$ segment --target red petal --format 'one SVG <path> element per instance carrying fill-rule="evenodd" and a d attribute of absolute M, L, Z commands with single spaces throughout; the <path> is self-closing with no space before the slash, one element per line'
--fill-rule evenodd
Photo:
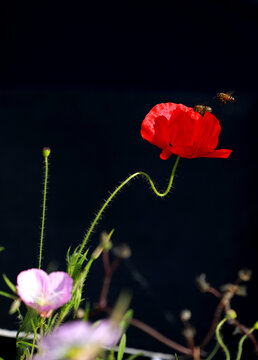
<path fill-rule="evenodd" d="M 207 155 L 203 155 L 200 157 L 216 158 L 228 158 L 230 155 L 232 151 L 233 150 L 223 149 L 218 149 L 220 150 L 215 150 L 210 153 L 206 154 Z"/>
<path fill-rule="evenodd" d="M 195 112 L 191 111 L 193 109 L 189 108 L 187 112 L 183 111 L 179 108 L 173 113 L 173 117 L 170 122 L 168 129 L 169 137 L 169 141 L 172 146 L 193 146 L 194 140 L 194 130 L 196 126 L 196 122 L 201 115 Z M 191 116 L 193 112 L 194 116 Z"/>
<path fill-rule="evenodd" d="M 221 128 L 218 120 L 215 116 L 208 112 L 207 111 L 203 117 L 202 116 L 198 124 L 198 126 L 196 126 L 195 131 L 195 135 L 196 143 L 200 148 L 215 149 L 218 143 L 219 137 L 220 131 L 221 133 Z"/>
<path fill-rule="evenodd" d="M 141 130 L 141 134 L 144 139 L 157 146 L 163 149 L 166 148 L 169 143 L 169 132 L 168 128 L 171 118 L 173 119 L 175 110 L 179 109 L 178 110 L 180 113 L 189 111 L 189 108 L 181 104 L 167 103 L 162 103 L 155 106 L 146 116 L 142 123 Z"/>
<path fill-rule="evenodd" d="M 170 148 L 167 148 L 165 149 L 161 152 L 160 157 L 162 160 L 167 160 L 172 154 L 172 152 L 168 149 Z"/>

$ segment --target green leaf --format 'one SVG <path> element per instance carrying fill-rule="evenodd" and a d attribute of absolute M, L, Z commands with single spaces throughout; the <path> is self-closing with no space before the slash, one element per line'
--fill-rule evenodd
<path fill-rule="evenodd" d="M 89 249 L 88 248 L 82 256 L 81 254 L 81 257 L 78 263 L 81 265 L 85 262 L 84 261 L 88 260 L 86 258 L 86 257 L 88 253 Z"/>
<path fill-rule="evenodd" d="M 32 324 L 34 324 L 35 328 L 39 328 L 40 318 L 37 312 L 34 310 L 30 308 L 28 308 L 27 312 L 23 320 L 23 322 L 20 328 L 17 333 L 16 337 L 18 338 L 19 333 L 22 331 L 26 332 L 24 333 L 29 333 L 34 331 Z"/>
<path fill-rule="evenodd" d="M 125 348 L 126 344 L 126 334 L 123 334 L 123 335 L 120 342 L 117 356 L 117 360 L 122 360 L 123 358 Z"/>
<path fill-rule="evenodd" d="M 108 355 L 107 360 L 115 360 L 114 351 L 114 349 L 111 349 Z"/>
<path fill-rule="evenodd" d="M 1 291 L 0 290 L 0 295 L 1 295 L 8 298 L 15 300 L 17 299 L 17 296 L 11 294 Z"/>
<path fill-rule="evenodd" d="M 0 247 L 0 252 L 4 251 L 5 249 L 5 247 L 1 246 Z M 0 359 L 1 360 L 1 357 Z"/>
<path fill-rule="evenodd" d="M 30 352 L 28 348 L 27 347 L 20 359 L 21 360 L 29 360 L 31 357 Z"/>
<path fill-rule="evenodd" d="M 133 316 L 133 312 L 134 313 L 132 309 L 129 309 L 124 316 L 120 324 L 121 327 L 124 332 L 126 331 L 130 324 L 130 322 Z"/>
<path fill-rule="evenodd" d="M 10 289 L 12 291 L 16 294 L 17 294 L 17 290 L 16 287 L 9 279 L 4 273 L 3 275 L 2 275 L 5 282 Z"/>
<path fill-rule="evenodd" d="M 134 354 L 130 356 L 125 360 L 133 360 L 137 358 L 138 357 L 143 355 L 143 353 L 139 352 L 141 353 L 139 353 Z"/>
<path fill-rule="evenodd" d="M 53 317 L 49 319 L 48 324 L 46 326 L 45 335 L 47 335 L 51 330 L 54 326 L 56 321 L 59 314 L 58 311 Z"/>
<path fill-rule="evenodd" d="M 78 252 L 77 252 L 80 246 L 77 246 L 73 253 L 70 256 L 70 251 L 71 249 L 69 248 L 66 255 L 67 269 L 67 273 L 75 280 L 80 273 L 82 265 L 83 265 L 84 261 L 86 261 L 86 257 L 88 253 L 89 249 L 87 249 L 83 255 L 82 254 L 76 263 L 76 261 Z"/>

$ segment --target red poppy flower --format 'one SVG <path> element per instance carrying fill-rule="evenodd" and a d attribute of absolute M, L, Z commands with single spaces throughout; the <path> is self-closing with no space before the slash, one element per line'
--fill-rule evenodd
<path fill-rule="evenodd" d="M 186 158 L 208 157 L 215 158 L 228 158 L 232 150 L 225 149 L 215 150 L 217 145 L 221 127 L 218 120 L 215 116 L 208 112 L 203 116 L 191 108 L 181 104 L 167 103 L 162 103 L 155 106 L 146 116 L 142 123 L 141 130 L 141 134 L 144 139 L 164 150 L 160 154 L 161 159 L 166 160 L 173 154 Z"/>

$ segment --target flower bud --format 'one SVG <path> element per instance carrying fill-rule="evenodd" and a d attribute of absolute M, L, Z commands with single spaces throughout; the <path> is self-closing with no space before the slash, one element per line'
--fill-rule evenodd
<path fill-rule="evenodd" d="M 255 330 L 258 330 L 258 321 L 256 321 L 253 327 Z"/>
<path fill-rule="evenodd" d="M 99 246 L 93 251 L 93 252 L 91 256 L 92 259 L 95 260 L 100 256 L 103 251 L 103 247 Z"/>
<path fill-rule="evenodd" d="M 110 239 L 111 239 L 112 233 L 113 235 L 114 230 L 112 230 L 109 234 L 105 231 L 102 232 L 100 236 L 100 245 L 103 249 L 105 251 L 109 251 L 112 247 L 113 245 Z"/>
<path fill-rule="evenodd" d="M 19 298 L 15 300 L 14 300 L 10 308 L 9 313 L 11 315 L 15 313 L 19 308 L 21 304 L 21 302 Z"/>
<path fill-rule="evenodd" d="M 231 320 L 236 318 L 237 317 L 237 313 L 232 309 L 231 309 L 227 312 L 226 316 L 228 320 Z"/>
<path fill-rule="evenodd" d="M 185 322 L 190 320 L 192 315 L 190 310 L 186 309 L 185 309 L 181 311 L 180 315 L 181 321 Z"/>
<path fill-rule="evenodd" d="M 252 271 L 248 269 L 241 269 L 240 271 L 239 269 L 238 276 L 241 281 L 250 281 L 252 273 Z"/>
<path fill-rule="evenodd" d="M 51 149 L 48 147 L 44 147 L 42 151 L 43 155 L 44 158 L 50 157 L 49 156 L 51 152 Z"/>

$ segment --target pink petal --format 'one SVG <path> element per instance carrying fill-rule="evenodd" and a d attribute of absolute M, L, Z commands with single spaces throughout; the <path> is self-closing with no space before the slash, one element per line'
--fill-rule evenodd
<path fill-rule="evenodd" d="M 24 271 L 19 274 L 17 278 L 17 290 L 20 297 L 26 305 L 38 311 L 42 317 L 48 317 L 52 311 L 67 303 L 72 297 L 73 280 L 66 272 L 54 272 L 49 275 L 41 269 L 31 269 L 30 270 Z"/>
<path fill-rule="evenodd" d="M 20 297 L 25 304 L 32 307 L 36 300 L 43 294 L 47 294 L 49 287 L 49 281 L 47 273 L 42 270 L 38 269 L 28 269 L 30 270 L 23 271 L 18 275 L 17 280 L 17 291 Z"/>
<path fill-rule="evenodd" d="M 50 293 L 49 301 L 52 302 L 53 306 L 55 306 L 55 308 L 59 307 L 66 303 L 71 299 L 72 293 L 73 284 L 73 280 L 67 273 L 63 272 L 54 272 L 49 275 L 50 287 L 51 290 Z"/>

